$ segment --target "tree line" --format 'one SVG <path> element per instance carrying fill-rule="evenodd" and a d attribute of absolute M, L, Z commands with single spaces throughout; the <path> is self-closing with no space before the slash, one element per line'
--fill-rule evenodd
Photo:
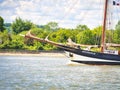
<path fill-rule="evenodd" d="M 91 29 L 86 25 L 77 25 L 76 28 L 72 29 L 70 29 L 59 27 L 58 23 L 54 22 L 50 22 L 45 25 L 37 25 L 28 20 L 24 20 L 19 17 L 15 19 L 16 20 L 11 23 L 4 23 L 4 19 L 0 16 L 0 49 L 15 49 L 32 50 L 54 50 L 59 49 L 54 46 L 47 44 L 36 41 L 35 40 L 21 37 L 20 34 L 26 34 L 30 29 L 32 33 L 38 37 L 42 38 L 46 38 L 48 36 L 49 39 L 53 41 L 66 44 L 68 38 L 70 38 L 75 42 L 79 44 L 97 45 L 100 45 L 101 41 L 101 34 L 102 26 L 94 27 L 96 28 Z M 116 25 L 115 30 L 106 30 L 106 42 L 110 42 L 120 44 L 120 21 L 118 21 L 118 23 Z"/>

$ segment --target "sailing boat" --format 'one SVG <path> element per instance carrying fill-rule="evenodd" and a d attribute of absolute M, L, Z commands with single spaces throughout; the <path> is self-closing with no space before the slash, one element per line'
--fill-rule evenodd
<path fill-rule="evenodd" d="M 33 36 L 30 32 L 30 31 L 24 36 L 27 38 L 31 38 L 38 41 L 46 43 L 48 43 L 55 46 L 60 48 L 68 52 L 69 56 L 71 57 L 71 61 L 74 62 L 85 64 L 98 65 L 120 65 L 120 54 L 119 56 L 120 52 L 118 51 L 117 51 L 114 53 L 106 53 L 106 49 L 105 51 L 106 47 L 105 38 L 106 22 L 107 16 L 108 4 L 108 0 L 105 0 L 104 11 L 104 16 L 103 25 L 102 36 L 101 51 L 102 52 L 95 52 L 87 50 L 84 50 L 79 47 L 75 48 L 77 47 L 72 47 L 67 45 L 61 44 L 63 43 L 58 43 L 48 40 L 48 38 L 44 39 Z M 75 44 L 74 42 L 73 44 Z M 114 3 L 115 5 L 115 2 Z"/>

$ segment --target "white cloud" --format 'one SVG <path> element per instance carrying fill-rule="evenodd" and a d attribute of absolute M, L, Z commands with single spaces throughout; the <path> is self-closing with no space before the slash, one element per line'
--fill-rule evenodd
<path fill-rule="evenodd" d="M 4 1 L 0 4 L 1 6 L 0 7 L 11 8 L 12 8 L 18 5 L 18 2 L 17 4 L 15 0 L 2 0 Z"/>
<path fill-rule="evenodd" d="M 60 26 L 68 27 L 72 27 L 72 28 L 79 24 L 85 24 L 89 26 L 90 27 L 94 27 L 102 23 L 102 18 L 103 14 L 102 16 L 103 10 L 102 12 L 103 6 L 103 1 L 99 0 L 3 0 L 2 4 L 1 2 L 0 5 L 0 15 L 4 18 L 6 22 L 10 22 L 14 21 L 16 17 L 20 17 L 24 19 L 30 20 L 35 23 L 38 24 L 45 24 L 51 21 L 55 21 L 59 23 Z"/>

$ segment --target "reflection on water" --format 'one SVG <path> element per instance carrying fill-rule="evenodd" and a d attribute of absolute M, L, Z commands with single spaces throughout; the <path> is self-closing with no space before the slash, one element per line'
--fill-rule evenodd
<path fill-rule="evenodd" d="M 66 58 L 46 57 L 30 56 L 32 57 L 24 56 L 0 56 L 0 90 L 120 90 L 120 66 L 98 66 L 84 65 L 72 64 L 68 64 L 68 61 L 70 61 Z"/>

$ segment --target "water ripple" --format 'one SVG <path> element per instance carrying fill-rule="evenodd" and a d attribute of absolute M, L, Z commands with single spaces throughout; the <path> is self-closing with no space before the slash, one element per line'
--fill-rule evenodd
<path fill-rule="evenodd" d="M 120 77 L 120 66 L 99 66 L 79 65 L 68 65 L 67 62 L 70 61 L 66 58 L 42 57 L 38 57 L 30 56 L 32 57 L 25 56 L 21 57 L 17 56 L 0 56 L 0 90 L 109 90 L 120 90 L 120 83 L 119 85 Z"/>

